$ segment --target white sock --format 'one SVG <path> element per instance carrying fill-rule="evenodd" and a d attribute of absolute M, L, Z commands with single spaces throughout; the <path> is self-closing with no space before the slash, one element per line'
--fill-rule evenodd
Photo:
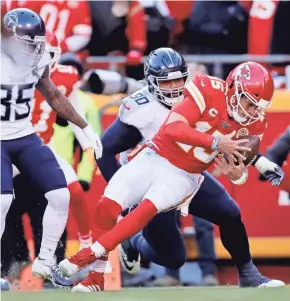
<path fill-rule="evenodd" d="M 98 258 L 106 254 L 106 250 L 105 249 L 99 242 L 95 242 L 91 247 L 91 250 L 96 254 L 94 255 Z"/>
<path fill-rule="evenodd" d="M 1 229 L 1 239 L 5 229 L 5 223 L 7 214 L 11 205 L 13 199 L 13 195 L 11 194 L 1 194 Z"/>
<path fill-rule="evenodd" d="M 65 229 L 68 217 L 69 205 L 70 195 L 68 189 L 63 188 L 61 189 L 54 190 L 45 194 L 46 199 L 48 200 L 48 204 L 45 211 L 43 219 L 43 233 L 40 252 L 38 256 L 42 259 L 52 261 L 59 241 Z"/>
<path fill-rule="evenodd" d="M 107 261 L 102 260 L 98 260 L 94 262 L 90 268 L 90 270 L 93 270 L 100 273 L 104 273 L 105 271 L 106 266 L 107 262 Z"/>

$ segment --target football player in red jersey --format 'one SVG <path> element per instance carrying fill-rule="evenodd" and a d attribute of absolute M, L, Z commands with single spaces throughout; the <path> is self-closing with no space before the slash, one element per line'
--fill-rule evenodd
<path fill-rule="evenodd" d="M 123 167 L 114 175 L 106 189 L 103 198 L 98 204 L 98 218 L 104 219 L 103 226 L 104 233 L 92 247 L 83 250 L 61 262 L 59 266 L 63 273 L 69 276 L 98 259 L 100 266 L 88 276 L 88 278 L 74 288 L 73 291 L 87 291 L 103 289 L 103 275 L 101 271 L 106 261 L 107 252 L 114 249 L 119 243 L 143 229 L 151 219 L 159 213 L 177 207 L 185 214 L 188 208 L 188 203 L 198 190 L 203 180 L 200 173 L 206 170 L 214 161 L 218 153 L 226 154 L 233 165 L 238 156 L 239 164 L 234 175 L 231 179 L 235 184 L 242 184 L 247 179 L 247 171 L 242 161 L 243 157 L 238 151 L 248 149 L 241 146 L 239 138 L 246 135 L 263 135 L 266 122 L 263 110 L 270 105 L 274 90 L 272 76 L 260 65 L 253 62 L 248 62 L 240 65 L 231 72 L 226 81 L 204 75 L 196 77 L 186 85 L 184 99 L 174 107 L 158 133 L 143 151 L 128 164 Z M 245 229 L 239 235 L 243 250 L 242 259 L 245 263 L 240 266 L 242 262 L 234 261 L 239 271 L 240 280 L 246 279 L 240 286 L 271 287 L 285 285 L 280 280 L 271 280 L 261 275 L 253 264 L 249 252 Z M 271 170 L 277 166 L 261 156 L 256 160 L 255 165 L 263 174 L 264 169 Z M 116 225 L 117 218 L 123 209 L 135 204 L 142 200 L 139 206 L 131 212 Z M 208 207 L 208 219 L 220 225 L 221 224 Z M 227 250 L 232 254 L 237 255 L 236 247 L 227 245 Z M 159 87 L 159 92 L 168 97 L 169 89 Z M 159 84 L 155 76 L 151 76 L 152 85 L 158 88 Z"/>
<path fill-rule="evenodd" d="M 87 203 L 85 194 L 79 182 L 76 174 L 74 170 L 67 161 L 55 153 L 55 156 L 65 176 L 70 194 L 70 202 L 73 214 L 78 225 L 79 233 L 80 248 L 89 247 L 92 243 L 91 231 L 89 221 L 89 211 L 87 207 Z M 58 65 L 57 63 L 61 53 L 61 49 L 55 34 L 47 30 L 46 35 L 47 45 L 46 47 L 52 58 L 51 69 L 51 78 L 54 83 L 63 94 L 68 97 L 78 112 L 85 118 L 80 109 L 75 89 L 79 80 L 79 76 L 77 71 L 74 67 Z M 45 144 L 50 144 L 53 133 L 53 126 L 56 121 L 57 114 L 51 108 L 42 95 L 36 90 L 32 114 L 32 123 L 38 136 L 43 140 Z M 77 138 L 84 151 L 93 154 L 93 151 L 90 143 L 79 128 L 70 123 Z M 18 173 L 15 170 L 14 176 Z"/>

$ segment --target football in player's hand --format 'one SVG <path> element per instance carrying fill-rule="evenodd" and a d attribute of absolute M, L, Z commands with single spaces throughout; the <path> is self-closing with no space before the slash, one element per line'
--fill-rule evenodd
<path fill-rule="evenodd" d="M 259 153 L 260 144 L 260 140 L 259 136 L 255 135 L 247 135 L 249 136 L 245 136 L 238 138 L 241 139 L 248 139 L 249 141 L 239 145 L 251 148 L 251 151 L 249 152 L 245 151 L 241 151 L 241 153 L 247 158 L 244 161 L 245 166 L 247 166 L 251 164 Z"/>

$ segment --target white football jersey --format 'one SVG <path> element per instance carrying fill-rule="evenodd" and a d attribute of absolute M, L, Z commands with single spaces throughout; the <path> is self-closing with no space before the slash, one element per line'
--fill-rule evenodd
<path fill-rule="evenodd" d="M 162 125 L 169 113 L 169 109 L 159 102 L 148 90 L 148 86 L 145 86 L 144 88 L 123 99 L 122 104 L 119 111 L 119 117 L 122 122 L 126 124 L 131 125 L 138 129 L 142 135 L 143 139 L 142 143 L 151 140 L 158 131 L 161 125 Z M 127 157 L 127 152 L 120 153 L 120 163 L 123 165 L 128 162 Z"/>
<path fill-rule="evenodd" d="M 49 52 L 45 52 L 35 68 L 20 66 L 13 61 L 5 52 L 1 50 L 1 140 L 8 140 L 23 137 L 31 134 L 35 132 L 31 122 L 31 108 L 34 98 L 35 86 L 43 74 L 45 69 L 50 63 L 51 60 Z"/>

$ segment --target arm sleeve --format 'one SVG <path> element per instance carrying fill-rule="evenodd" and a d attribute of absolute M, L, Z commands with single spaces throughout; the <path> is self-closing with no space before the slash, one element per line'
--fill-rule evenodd
<path fill-rule="evenodd" d="M 274 162 L 280 166 L 282 166 L 284 161 L 285 161 L 290 151 L 290 125 L 286 130 L 274 143 L 268 150 L 266 153 L 266 156 L 270 161 Z"/>
<path fill-rule="evenodd" d="M 200 119 L 201 113 L 198 106 L 191 97 L 187 96 L 178 104 L 171 110 L 171 116 L 173 112 L 180 114 L 188 121 L 188 124 L 182 121 L 174 121 L 166 125 L 164 129 L 164 134 L 169 137 L 176 142 L 182 143 L 195 146 L 199 146 L 204 147 L 210 149 L 212 145 L 214 137 L 205 133 L 200 132 L 191 127 Z M 167 121 L 170 121 L 170 115 Z"/>
<path fill-rule="evenodd" d="M 103 176 L 108 183 L 120 166 L 115 156 L 122 152 L 130 149 L 137 145 L 142 139 L 142 136 L 138 129 L 132 126 L 123 123 L 118 117 L 105 132 L 102 138 L 103 152 L 103 156 L 99 159 L 97 161 L 98 166 Z"/>

